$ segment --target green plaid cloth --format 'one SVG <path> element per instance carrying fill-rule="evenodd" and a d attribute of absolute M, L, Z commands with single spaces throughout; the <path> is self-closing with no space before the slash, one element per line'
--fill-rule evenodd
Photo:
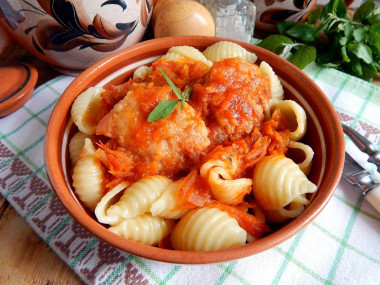
<path fill-rule="evenodd" d="M 86 284 L 267 284 L 380 284 L 380 215 L 367 203 L 356 189 L 343 180 L 339 184 L 332 199 L 320 215 L 306 228 L 292 238 L 270 250 L 244 259 L 212 265 L 176 265 L 147 260 L 117 250 L 95 238 L 75 222 L 62 206 L 51 190 L 44 168 L 43 148 L 46 125 L 53 107 L 66 87 L 74 78 L 61 76 L 38 88 L 26 105 L 13 114 L 0 119 L 0 181 L 1 193 L 18 212 L 45 241 L 76 273 Z M 311 64 L 305 71 L 323 89 L 333 104 L 340 117 L 341 121 L 353 127 L 372 141 L 380 149 L 380 88 L 335 70 L 320 68 Z M 367 159 L 347 140 L 346 148 L 353 156 L 364 164 Z M 366 164 L 373 174 L 376 175 L 374 166 Z"/>

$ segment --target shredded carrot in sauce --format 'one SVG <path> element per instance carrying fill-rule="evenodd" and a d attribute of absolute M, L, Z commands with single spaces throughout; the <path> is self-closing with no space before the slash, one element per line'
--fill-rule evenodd
<path fill-rule="evenodd" d="M 270 83 L 268 77 L 262 75 L 258 67 L 237 58 L 227 59 L 214 63 L 210 70 L 203 62 L 187 59 L 172 61 L 163 58 L 152 63 L 152 70 L 144 80 L 130 80 L 123 85 L 110 88 L 102 94 L 102 106 L 99 114 L 102 119 L 98 122 L 96 134 L 109 138 L 107 142 L 98 144 L 103 153 L 104 163 L 112 177 L 108 182 L 107 187 L 113 187 L 122 181 L 132 183 L 145 176 L 152 175 L 164 175 L 174 180 L 184 177 L 177 194 L 177 199 L 182 203 L 176 209 L 193 209 L 206 206 L 220 209 L 236 219 L 241 227 L 254 238 L 258 238 L 269 230 L 262 213 L 252 197 L 234 206 L 223 204 L 214 198 L 207 182 L 203 180 L 199 173 L 200 166 L 206 161 L 215 160 L 224 161 L 231 170 L 231 178 L 251 177 L 254 166 L 265 155 L 286 153 L 289 140 L 288 122 L 278 109 L 274 111 L 270 120 L 264 122 L 264 112 L 270 98 Z M 176 110 L 164 119 L 147 123 L 147 117 L 156 105 L 164 100 L 178 100 L 158 68 L 161 68 L 181 91 L 189 87 L 194 87 L 191 96 L 180 112 Z M 163 241 L 160 246 L 167 248 L 167 241 Z"/>
<path fill-rule="evenodd" d="M 224 204 L 212 198 L 212 195 L 207 183 L 203 181 L 199 174 L 194 170 L 189 173 L 181 184 L 176 197 L 183 203 L 178 209 L 186 208 L 193 209 L 199 207 L 204 207 L 217 208 L 227 213 L 232 217 L 236 219 L 240 226 L 255 238 L 259 238 L 265 232 L 269 231 L 269 227 L 265 223 L 265 219 L 261 219 L 257 218 L 253 215 L 248 213 L 248 208 L 256 208 L 257 204 L 247 203 L 242 203 L 236 206 L 232 206 Z"/>

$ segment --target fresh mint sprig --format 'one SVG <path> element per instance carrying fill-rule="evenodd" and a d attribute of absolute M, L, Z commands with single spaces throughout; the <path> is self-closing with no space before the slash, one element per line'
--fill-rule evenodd
<path fill-rule="evenodd" d="M 152 110 L 147 119 L 148 122 L 156 121 L 168 117 L 175 109 L 179 103 L 180 105 L 178 110 L 178 114 L 184 108 L 185 102 L 189 100 L 191 93 L 193 89 L 192 87 L 188 88 L 181 92 L 169 77 L 165 73 L 161 68 L 158 68 L 158 71 L 162 74 L 169 85 L 178 99 L 176 100 L 163 100 Z"/>
<path fill-rule="evenodd" d="M 302 69 L 315 60 L 320 65 L 328 67 L 332 67 L 366 80 L 370 80 L 375 77 L 380 70 L 380 8 L 375 9 L 374 0 L 369 0 L 363 3 L 355 12 L 351 20 L 347 15 L 347 10 L 344 0 L 330 0 L 322 9 L 318 8 L 309 15 L 307 21 L 303 23 L 289 22 L 283 22 L 278 24 L 279 34 L 269 36 L 259 43 L 258 45 L 271 51 L 285 58 L 298 67 Z"/>

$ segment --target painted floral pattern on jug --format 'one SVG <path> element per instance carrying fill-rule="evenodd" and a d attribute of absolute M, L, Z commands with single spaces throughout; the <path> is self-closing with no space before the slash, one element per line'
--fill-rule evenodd
<path fill-rule="evenodd" d="M 51 63 L 59 67 L 76 70 L 84 69 L 99 59 L 120 48 L 132 45 L 140 41 L 148 25 L 153 7 L 153 0 L 109 0 L 105 1 L 93 0 L 44 0 L 14 1 L 0 0 L 0 18 L 5 21 L 10 30 L 17 32 L 17 39 L 25 45 L 25 38 L 28 38 L 28 48 L 36 55 L 43 59 L 49 58 Z"/>

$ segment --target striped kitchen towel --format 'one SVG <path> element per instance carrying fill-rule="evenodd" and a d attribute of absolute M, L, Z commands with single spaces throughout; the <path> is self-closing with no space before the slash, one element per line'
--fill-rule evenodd
<path fill-rule="evenodd" d="M 380 284 L 380 215 L 363 198 L 356 190 L 345 181 L 341 180 L 332 199 L 319 216 L 307 227 L 292 238 L 274 248 L 259 254 L 239 260 L 217 264 L 205 265 L 180 265 L 163 263 L 140 258 L 118 250 L 108 245 L 94 237 L 73 220 L 60 203 L 52 191 L 45 172 L 43 151 L 46 126 L 52 109 L 63 91 L 74 77 L 61 76 L 40 86 L 34 93 L 32 97 L 21 109 L 10 115 L 0 119 L 0 177 L 1 193 L 35 231 L 76 273 L 87 284 L 236 284 Z M 380 148 L 380 88 L 361 80 L 335 70 L 322 68 L 311 64 L 305 71 L 324 91 L 333 104 L 342 122 L 352 126 Z M 354 157 L 365 163 L 366 158 L 347 140 L 346 148 Z M 374 166 L 366 164 L 371 172 L 376 175 Z"/>

